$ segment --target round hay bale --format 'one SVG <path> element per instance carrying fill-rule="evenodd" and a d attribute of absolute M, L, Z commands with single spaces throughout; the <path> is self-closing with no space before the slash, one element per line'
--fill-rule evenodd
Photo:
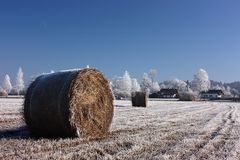
<path fill-rule="evenodd" d="M 112 121 L 113 115 L 113 97 L 107 79 L 100 72 L 95 69 L 82 69 L 84 70 L 59 72 L 51 74 L 39 76 L 36 80 L 32 82 L 27 91 L 25 96 L 24 107 L 24 118 L 30 132 L 34 135 L 44 137 L 75 137 L 75 136 L 83 138 L 99 138 L 105 135 L 108 131 Z"/>
<path fill-rule="evenodd" d="M 8 95 L 8 94 L 5 90 L 1 90 L 0 93 L 0 97 L 7 97 Z"/>
<path fill-rule="evenodd" d="M 196 101 L 196 97 L 191 93 L 180 93 L 179 98 L 180 101 Z"/>
<path fill-rule="evenodd" d="M 146 92 L 132 92 L 132 98 L 131 96 L 132 102 L 132 106 L 141 107 L 147 107 L 148 95 Z"/>

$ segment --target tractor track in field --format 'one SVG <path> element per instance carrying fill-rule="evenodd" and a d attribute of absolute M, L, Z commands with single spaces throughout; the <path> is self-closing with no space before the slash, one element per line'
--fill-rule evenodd
<path fill-rule="evenodd" d="M 141 108 L 131 107 L 127 101 L 116 101 L 115 113 L 114 118 L 110 132 L 106 137 L 99 139 L 82 140 L 81 138 L 52 139 L 42 138 L 34 138 L 30 136 L 26 128 L 20 128 L 25 123 L 20 123 L 20 115 L 21 100 L 16 100 L 12 101 L 7 99 L 0 103 L 0 125 L 2 125 L 0 131 L 0 159 L 87 159 L 163 159 L 170 160 L 187 159 L 219 159 L 219 160 L 231 158 L 234 159 L 239 159 L 240 155 L 238 151 L 240 144 L 240 140 L 239 136 L 240 130 L 240 115 L 239 111 L 240 103 L 200 102 L 155 102 L 151 101 L 151 106 L 147 108 Z M 19 107 L 11 106 L 18 103 Z"/>
<path fill-rule="evenodd" d="M 233 126 L 235 122 L 235 116 L 237 108 L 234 106 L 228 106 L 228 110 L 224 111 L 224 113 L 221 112 L 217 115 L 221 114 L 221 121 L 212 128 L 209 128 L 209 130 L 205 129 L 205 132 L 197 131 L 196 135 L 191 136 L 193 137 L 188 137 L 189 141 L 187 141 L 181 146 L 182 148 L 180 152 L 171 159 L 208 159 L 210 154 L 217 150 L 225 144 L 228 139 L 230 133 L 233 128 Z M 212 118 L 212 119 L 217 117 L 217 116 Z"/>
<path fill-rule="evenodd" d="M 208 158 L 208 154 L 209 154 L 214 151 L 217 150 L 225 144 L 233 127 L 233 125 L 235 122 L 235 120 L 233 118 L 235 117 L 236 107 L 234 106 L 229 106 L 229 111 L 225 114 L 223 115 L 222 119 L 222 123 L 214 130 L 204 136 L 204 139 L 206 139 L 206 141 L 200 145 L 199 149 L 198 147 L 198 152 L 194 153 L 194 156 L 192 157 L 199 159 L 203 159 Z"/>

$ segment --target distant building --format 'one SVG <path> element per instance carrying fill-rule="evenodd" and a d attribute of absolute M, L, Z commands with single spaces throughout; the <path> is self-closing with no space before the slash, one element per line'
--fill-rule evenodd
<path fill-rule="evenodd" d="M 207 90 L 209 91 L 204 92 L 206 91 L 200 93 L 201 100 L 202 99 L 212 99 L 221 98 L 225 95 L 224 94 L 222 90 Z"/>
<path fill-rule="evenodd" d="M 159 92 L 153 93 L 149 95 L 149 98 L 179 98 L 179 94 L 177 89 L 161 89 Z"/>

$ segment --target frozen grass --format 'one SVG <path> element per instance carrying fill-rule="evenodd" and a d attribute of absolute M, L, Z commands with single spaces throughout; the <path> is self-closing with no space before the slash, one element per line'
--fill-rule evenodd
<path fill-rule="evenodd" d="M 115 101 L 115 114 L 111 128 L 111 132 L 106 138 L 88 141 L 76 138 L 72 139 L 46 139 L 42 138 L 38 139 L 30 137 L 21 119 L 20 111 L 23 100 L 19 99 L 0 99 L 0 159 L 194 159 L 240 159 L 240 137 L 240 103 L 198 102 L 157 101 L 149 101 L 150 108 L 140 108 L 132 107 L 130 101 Z"/>

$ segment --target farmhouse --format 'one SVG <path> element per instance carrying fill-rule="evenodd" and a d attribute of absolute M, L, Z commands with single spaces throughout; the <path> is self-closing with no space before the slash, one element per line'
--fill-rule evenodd
<path fill-rule="evenodd" d="M 200 93 L 200 97 L 203 99 L 209 99 L 222 98 L 224 94 L 222 90 L 207 90 L 209 91 L 204 91 Z"/>
<path fill-rule="evenodd" d="M 168 89 L 161 89 L 160 91 L 149 95 L 149 98 L 179 98 L 179 94 L 177 89 L 172 89 L 166 88 Z"/>

